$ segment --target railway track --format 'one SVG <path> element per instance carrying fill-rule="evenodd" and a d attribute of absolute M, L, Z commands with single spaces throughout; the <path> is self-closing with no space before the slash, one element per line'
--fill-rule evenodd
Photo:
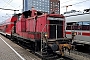
<path fill-rule="evenodd" d="M 85 53 L 77 51 L 71 51 L 70 56 L 69 54 L 66 50 L 65 52 L 65 56 L 60 56 L 62 55 L 58 54 L 60 52 L 57 52 L 57 54 L 55 53 L 54 55 L 50 55 L 49 57 L 49 55 L 44 57 L 45 58 L 43 58 L 37 54 L 36 55 L 40 57 L 41 58 L 43 59 L 41 60 L 90 60 L 90 54 Z M 26 49 L 28 49 L 28 46 L 19 44 L 21 46 Z M 35 54 L 33 51 L 29 51 L 34 54 Z M 18 43 L 17 42 L 17 44 L 18 44 Z"/>
<path fill-rule="evenodd" d="M 67 51 L 66 53 L 65 51 L 65 56 L 66 56 L 73 59 L 74 60 L 90 60 L 90 55 L 88 54 L 77 51 L 71 51 L 70 56 Z"/>
<path fill-rule="evenodd" d="M 17 43 L 18 44 L 22 47 L 26 49 L 31 53 L 34 54 L 43 60 L 74 60 L 69 57 L 65 56 L 63 56 L 59 55 L 61 54 L 54 53 L 46 56 L 42 56 L 29 49 L 28 46 Z M 15 40 L 14 42 L 16 43 Z"/>
<path fill-rule="evenodd" d="M 69 57 L 63 56 L 62 56 L 59 54 L 55 53 L 55 54 L 50 56 L 50 55 L 46 57 L 42 58 L 42 60 L 74 60 Z"/>

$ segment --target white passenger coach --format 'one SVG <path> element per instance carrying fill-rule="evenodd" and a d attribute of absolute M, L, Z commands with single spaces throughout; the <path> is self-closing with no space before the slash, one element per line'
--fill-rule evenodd
<path fill-rule="evenodd" d="M 76 33 L 75 34 L 74 39 L 74 41 L 79 43 L 90 44 L 90 9 L 85 9 L 83 12 L 72 10 L 68 12 L 65 12 L 64 15 L 66 18 L 66 36 L 67 38 L 71 38 L 72 36 L 72 32 Z"/>

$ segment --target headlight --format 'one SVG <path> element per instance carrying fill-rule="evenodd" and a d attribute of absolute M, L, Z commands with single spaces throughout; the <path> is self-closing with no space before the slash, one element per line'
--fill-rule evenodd
<path fill-rule="evenodd" d="M 45 35 L 43 36 L 48 37 L 48 34 L 46 33 L 43 34 Z"/>
<path fill-rule="evenodd" d="M 45 34 L 45 38 L 46 37 L 49 35 Z"/>

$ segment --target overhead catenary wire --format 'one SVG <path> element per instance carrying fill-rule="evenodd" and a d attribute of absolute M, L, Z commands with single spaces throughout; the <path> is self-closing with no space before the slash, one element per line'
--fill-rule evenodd
<path fill-rule="evenodd" d="M 83 3 L 88 1 L 90 0 L 86 0 L 82 1 L 71 5 L 75 5 Z"/>
<path fill-rule="evenodd" d="M 10 0 L 7 2 L 4 0 L 3 1 L 7 4 L 8 4 L 7 7 L 9 5 L 16 9 L 18 9 L 10 4 L 13 0 L 10 1 Z M 9 10 L 16 11 L 18 10 L 8 9 L 0 8 L 0 9 L 5 10 Z M 2 6 L 5 7 L 6 5 Z M 21 6 L 20 4 L 19 7 Z"/>
<path fill-rule="evenodd" d="M 18 9 L 10 4 L 12 2 L 14 0 L 10 0 L 12 1 L 10 3 L 8 3 L 4 0 L 3 0 L 5 3 L 16 9 Z"/>
<path fill-rule="evenodd" d="M 69 0 L 67 1 L 60 3 L 63 4 L 71 1 L 73 0 Z"/>
<path fill-rule="evenodd" d="M 7 2 L 6 3 L 2 8 L 9 6 L 6 4 L 9 3 L 10 3 L 14 0 L 10 0 Z M 0 12 L 2 11 L 1 9 Z M 3 1 L 4 1 L 5 0 L 3 0 Z"/>
<path fill-rule="evenodd" d="M 12 1 L 8 3 L 4 0 L 3 0 L 5 3 L 16 9 L 21 6 L 20 4 L 18 7 L 15 7 L 10 4 L 13 0 Z"/>
<path fill-rule="evenodd" d="M 20 11 L 18 10 L 10 9 L 0 8 L 0 9 L 5 10 L 17 11 Z"/>
<path fill-rule="evenodd" d="M 8 0 L 2 8 L 9 6 L 6 4 L 9 3 L 10 3 L 14 0 Z M 2 18 L 2 17 L 3 16 L 0 16 L 1 18 L 0 18 L 2 21 L 2 22 L 6 19 Z M 3 9 L 0 10 L 0 11 L 1 12 Z"/>
<path fill-rule="evenodd" d="M 6 3 L 3 7 L 9 6 L 6 4 L 11 2 L 13 1 L 11 0 L 12 1 L 9 0 L 7 1 L 9 2 L 6 2 Z"/>
<path fill-rule="evenodd" d="M 8 1 L 5 1 L 5 0 L 2 1 L 4 2 L 4 5 L 0 8 L 0 13 L 2 10 L 12 10 L 10 11 L 11 14 L 11 11 L 16 11 L 14 9 L 10 9 L 8 8 L 8 9 L 5 9 L 6 7 L 8 7 L 9 4 L 11 6 L 16 9 L 17 8 L 21 9 L 20 7 L 21 7 L 21 4 L 18 7 L 15 7 L 10 4 L 13 2 L 13 0 L 8 0 Z M 5 21 L 5 17 L 0 16 L 2 21 Z M 8 15 L 9 17 L 6 17 L 9 18 L 10 16 Z M 20 11 L 18 10 L 18 11 Z M 9 13 L 9 12 L 8 12 Z M 13 15 L 13 14 L 12 14 Z"/>
<path fill-rule="evenodd" d="M 15 8 L 19 8 L 21 9 L 18 9 L 15 11 L 20 11 L 21 10 L 22 13 L 22 9 L 20 8 L 21 5 L 20 5 L 17 7 Z M 7 14 L 10 15 L 8 13 L 10 12 L 6 13 L 7 16 Z M 12 9 L 13 10 L 14 12 L 14 9 Z M 12 15 L 13 15 L 13 14 L 12 13 Z"/>
<path fill-rule="evenodd" d="M 21 10 L 20 9 L 18 10 L 10 9 L 0 8 L 0 9 L 5 10 L 17 11 Z M 20 4 L 17 8 L 21 6 Z M 9 12 L 8 11 L 8 13 L 9 13 Z M 7 14 L 6 13 L 6 15 L 7 15 Z"/>
<path fill-rule="evenodd" d="M 8 3 L 4 0 L 3 0 L 5 3 L 16 9 L 17 9 L 17 8 L 9 4 L 14 0 L 10 0 L 12 1 Z M 6 10 L 18 11 L 20 10 L 8 9 Z M 19 7 L 21 6 L 20 4 Z M 5 10 L 5 9 L 4 8 L 4 10 Z"/>
<path fill-rule="evenodd" d="M 77 3 L 71 4 L 69 5 L 75 5 L 83 3 L 88 1 L 90 0 L 85 0 Z M 66 7 L 68 5 L 64 6 L 61 6 L 61 8 Z"/>

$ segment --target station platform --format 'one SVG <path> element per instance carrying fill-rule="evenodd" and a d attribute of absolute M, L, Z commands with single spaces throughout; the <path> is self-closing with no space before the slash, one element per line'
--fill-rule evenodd
<path fill-rule="evenodd" d="M 6 38 L 1 35 L 0 36 L 0 60 L 42 60 L 36 56 L 35 55 L 31 53 L 27 50 L 21 47 L 13 42 Z"/>

